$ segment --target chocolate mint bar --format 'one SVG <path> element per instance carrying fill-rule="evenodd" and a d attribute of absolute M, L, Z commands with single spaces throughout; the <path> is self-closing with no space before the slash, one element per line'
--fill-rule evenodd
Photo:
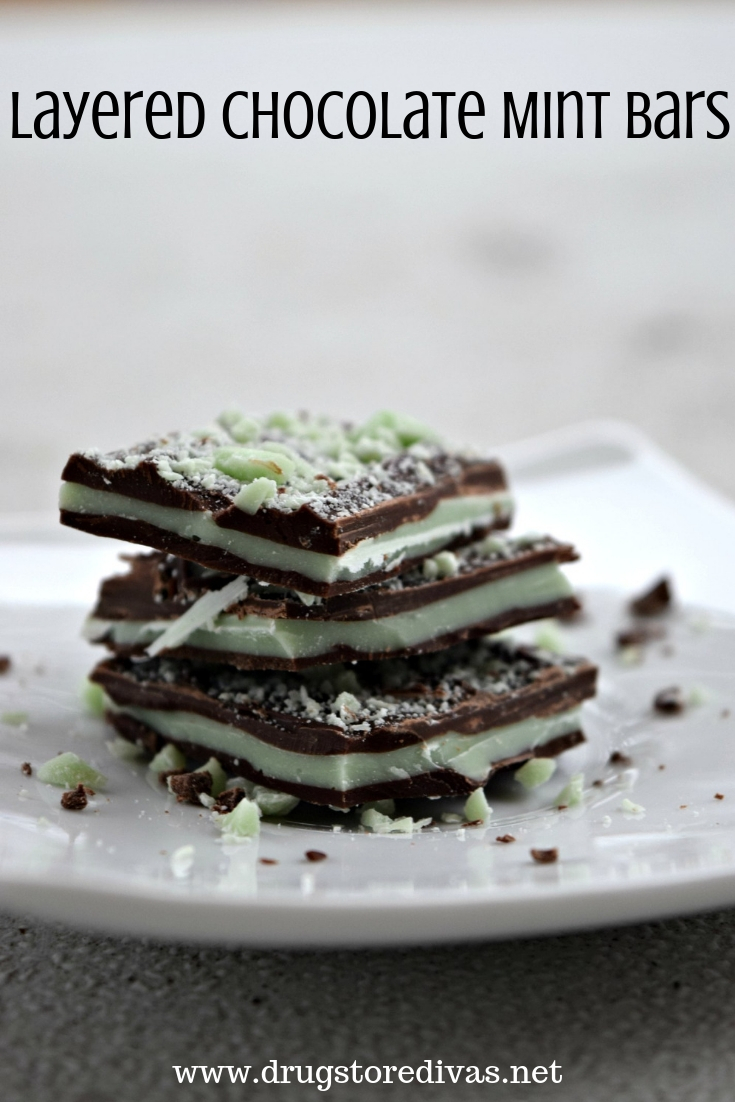
<path fill-rule="evenodd" d="M 498 462 L 445 451 L 433 433 L 409 418 L 383 412 L 360 426 L 345 425 L 325 417 L 279 414 L 256 420 L 231 411 L 221 416 L 215 428 L 189 433 L 178 433 L 122 451 L 105 454 L 94 451 L 75 453 L 66 464 L 60 502 L 62 523 L 91 533 L 143 544 L 219 571 L 241 574 L 324 597 L 347 592 L 383 579 L 444 548 L 465 544 L 509 523 L 512 509 L 503 471 Z"/>
<path fill-rule="evenodd" d="M 352 593 L 329 598 L 310 597 L 245 578 L 213 572 L 159 552 L 131 559 L 129 574 L 108 578 L 102 585 L 99 600 L 84 629 L 91 642 L 101 642 L 117 653 L 158 653 L 233 664 L 241 668 L 297 669 L 315 664 L 388 657 L 436 650 L 466 639 L 544 617 L 569 614 L 579 607 L 558 564 L 577 558 L 573 548 L 542 536 L 515 538 L 495 534 L 455 552 L 444 551 L 399 576 Z"/>
<path fill-rule="evenodd" d="M 475 640 L 428 655 L 343 666 L 316 667 L 297 674 L 238 670 L 229 666 L 167 658 L 112 657 L 96 667 L 91 678 L 104 689 L 108 702 L 107 717 L 121 735 L 155 753 L 164 742 L 172 742 L 195 761 L 215 756 L 228 771 L 311 802 L 346 807 L 388 797 L 440 796 L 467 793 L 483 785 L 496 769 L 535 757 L 551 756 L 583 740 L 578 706 L 595 691 L 596 668 L 583 659 L 557 658 L 499 641 Z"/>

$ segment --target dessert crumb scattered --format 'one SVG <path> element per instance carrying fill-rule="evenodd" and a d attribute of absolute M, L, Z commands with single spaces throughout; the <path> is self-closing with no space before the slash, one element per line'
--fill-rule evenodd
<path fill-rule="evenodd" d="M 31 776 L 33 771 L 31 763 L 27 762 L 23 762 L 21 765 L 21 772 L 26 776 Z"/>
<path fill-rule="evenodd" d="M 664 634 L 663 628 L 656 626 L 654 627 L 646 625 L 628 629 L 618 632 L 615 638 L 615 642 L 618 649 L 624 649 L 630 647 L 640 647 L 654 640 L 662 638 Z"/>
<path fill-rule="evenodd" d="M 235 787 L 221 792 L 217 798 L 213 810 L 221 814 L 227 813 L 233 810 L 241 801 L 245 796 L 245 792 L 243 788 L 239 787 Z"/>
<path fill-rule="evenodd" d="M 10 669 L 12 664 L 11 659 L 8 655 L 0 655 L 0 675 L 7 673 Z"/>
<path fill-rule="evenodd" d="M 80 783 L 72 790 L 63 792 L 60 802 L 63 809 L 75 811 L 86 809 L 88 802 L 88 794 L 93 795 L 95 793 Z"/>
<path fill-rule="evenodd" d="M 327 859 L 327 854 L 321 851 L 315 850 L 309 850 L 305 852 L 306 861 L 313 862 L 318 862 Z"/>
<path fill-rule="evenodd" d="M 555 863 L 558 859 L 558 848 L 541 849 L 533 848 L 530 851 L 531 856 L 535 862 L 542 864 Z"/>
<path fill-rule="evenodd" d="M 206 771 L 188 773 L 177 772 L 169 776 L 167 783 L 169 790 L 176 795 L 177 801 L 181 803 L 185 802 L 201 806 L 199 797 L 201 793 L 207 794 L 211 792 L 212 782 L 211 774 Z"/>
<path fill-rule="evenodd" d="M 680 688 L 673 686 L 662 690 L 656 694 L 653 704 L 654 710 L 663 715 L 677 715 L 682 713 L 685 708 L 685 700 L 682 692 Z"/>
<path fill-rule="evenodd" d="M 263 857 L 259 859 L 259 863 L 265 865 L 277 865 L 278 861 L 275 859 Z"/>
<path fill-rule="evenodd" d="M 615 750 L 611 754 L 609 760 L 609 764 L 624 767 L 632 766 L 632 761 L 631 757 L 620 751 Z"/>
<path fill-rule="evenodd" d="M 514 836 L 510 834 L 504 834 L 504 835 L 496 837 L 496 841 L 500 843 L 508 844 L 513 842 L 516 840 Z"/>
<path fill-rule="evenodd" d="M 659 579 L 643 593 L 631 601 L 630 610 L 634 615 L 647 617 L 661 615 L 670 609 L 673 599 L 673 591 L 670 579 L 665 576 Z"/>
<path fill-rule="evenodd" d="M 720 793 L 716 793 L 714 797 L 715 799 L 719 800 L 723 800 L 724 798 L 724 794 Z"/>
<path fill-rule="evenodd" d="M 175 769 L 164 770 L 158 773 L 158 779 L 160 784 L 164 786 L 168 786 L 169 777 L 184 775 L 187 771 L 183 768 L 179 768 Z"/>

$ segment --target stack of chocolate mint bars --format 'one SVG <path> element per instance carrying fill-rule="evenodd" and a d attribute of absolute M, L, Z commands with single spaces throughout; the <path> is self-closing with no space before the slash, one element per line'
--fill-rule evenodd
<path fill-rule="evenodd" d="M 185 791 L 195 765 L 215 759 L 227 774 L 310 803 L 346 808 L 377 800 L 469 794 L 500 768 L 558 754 L 582 741 L 579 705 L 595 691 L 596 668 L 584 659 L 561 658 L 515 644 L 496 633 L 524 622 L 571 615 L 579 607 L 559 566 L 576 558 L 574 549 L 547 536 L 509 536 L 513 508 L 502 467 L 494 460 L 447 450 L 435 434 L 411 418 L 384 412 L 357 426 L 324 417 L 278 413 L 261 419 L 230 411 L 205 431 L 172 434 L 120 452 L 76 452 L 66 464 L 61 499 L 62 523 L 96 535 L 116 538 L 154 549 L 129 560 L 128 573 L 106 579 L 86 627 L 87 638 L 113 652 L 90 676 L 104 690 L 107 719 L 122 736 L 155 755 L 171 744 L 183 756 L 177 790 Z"/>

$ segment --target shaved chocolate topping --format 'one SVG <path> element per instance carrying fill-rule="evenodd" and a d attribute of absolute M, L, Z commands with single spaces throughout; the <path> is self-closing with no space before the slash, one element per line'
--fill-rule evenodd
<path fill-rule="evenodd" d="M 671 608 L 673 598 L 673 592 L 670 578 L 662 577 L 647 590 L 631 601 L 630 608 L 633 614 L 644 617 L 661 615 Z"/>

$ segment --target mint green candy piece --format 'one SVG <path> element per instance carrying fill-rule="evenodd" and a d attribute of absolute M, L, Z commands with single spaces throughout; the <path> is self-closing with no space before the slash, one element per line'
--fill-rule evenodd
<path fill-rule="evenodd" d="M 367 436 L 378 435 L 379 429 L 388 429 L 393 433 L 402 447 L 406 448 L 420 442 L 439 443 L 439 437 L 434 431 L 413 417 L 392 411 L 384 410 L 376 413 L 360 428 L 360 436 Z"/>
<path fill-rule="evenodd" d="M 361 825 L 369 829 L 375 834 L 388 834 L 392 833 L 409 834 L 416 832 L 431 822 L 430 818 L 415 821 L 410 815 L 395 819 L 381 813 L 374 808 L 370 807 L 362 811 L 360 818 Z"/>
<path fill-rule="evenodd" d="M 104 716 L 107 704 L 107 699 L 101 686 L 85 678 L 81 688 L 81 700 L 87 711 L 93 715 L 100 717 Z"/>
<path fill-rule="evenodd" d="M 564 643 L 561 634 L 556 626 L 553 622 L 549 621 L 548 623 L 542 625 L 537 632 L 534 641 L 536 646 L 551 653 L 560 654 L 564 652 Z"/>
<path fill-rule="evenodd" d="M 531 758 L 515 772 L 514 778 L 528 789 L 532 789 L 545 783 L 552 777 L 556 770 L 557 764 L 553 758 Z"/>
<path fill-rule="evenodd" d="M 299 798 L 289 794 L 276 791 L 260 785 L 254 785 L 249 795 L 251 800 L 256 803 L 262 815 L 268 817 L 275 817 L 288 815 L 299 803 Z"/>
<path fill-rule="evenodd" d="M 149 762 L 149 769 L 155 772 L 162 772 L 172 770 L 183 769 L 186 765 L 186 760 L 184 755 L 173 743 L 166 743 Z"/>
<path fill-rule="evenodd" d="M 295 464 L 293 460 L 280 452 L 263 449 L 240 447 L 227 447 L 216 450 L 214 460 L 215 468 L 243 483 L 250 483 L 259 478 L 267 478 L 282 486 L 294 476 Z"/>
<path fill-rule="evenodd" d="M 260 809 L 256 803 L 248 798 L 243 798 L 232 811 L 216 819 L 216 824 L 222 832 L 224 841 L 237 840 L 257 836 L 260 831 Z"/>
<path fill-rule="evenodd" d="M 368 802 L 361 807 L 361 814 L 372 809 L 385 816 L 391 817 L 395 817 L 395 801 L 392 799 L 386 799 Z"/>
<path fill-rule="evenodd" d="M 277 483 L 272 479 L 263 477 L 255 479 L 252 483 L 244 486 L 235 497 L 233 503 L 236 507 L 253 516 L 264 503 L 275 498 L 277 491 Z"/>
<path fill-rule="evenodd" d="M 0 714 L 0 722 L 8 726 L 21 727 L 27 724 L 29 720 L 29 715 L 27 712 L 17 711 L 8 711 Z"/>
<path fill-rule="evenodd" d="M 572 776 L 568 783 L 556 797 L 555 804 L 558 807 L 573 807 L 578 805 L 582 802 L 584 782 L 584 774 L 579 773 Z"/>
<path fill-rule="evenodd" d="M 196 770 L 196 772 L 208 772 L 212 779 L 212 785 L 210 795 L 214 797 L 218 796 L 225 788 L 228 780 L 227 775 L 219 762 L 215 757 L 211 757 L 207 762 Z"/>
<path fill-rule="evenodd" d="M 65 752 L 51 759 L 39 767 L 37 771 L 37 778 L 44 783 L 66 788 L 73 788 L 80 784 L 96 789 L 103 788 L 107 781 L 106 777 L 72 752 Z"/>
<path fill-rule="evenodd" d="M 492 816 L 492 810 L 489 806 L 483 789 L 478 787 L 468 798 L 464 807 L 464 814 L 467 821 L 470 822 L 480 821 L 485 822 Z"/>

